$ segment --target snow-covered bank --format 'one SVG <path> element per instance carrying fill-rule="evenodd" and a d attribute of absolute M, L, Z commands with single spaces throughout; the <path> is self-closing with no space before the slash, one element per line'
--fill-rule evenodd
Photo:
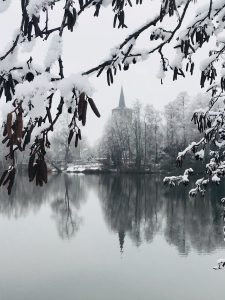
<path fill-rule="evenodd" d="M 70 165 L 65 169 L 61 169 L 62 172 L 67 173 L 81 173 L 88 174 L 93 173 L 91 174 L 106 173 L 148 173 L 148 174 L 156 172 L 154 171 L 156 170 L 153 171 L 147 168 L 146 169 L 142 168 L 141 169 L 131 168 L 119 168 L 107 167 L 102 164 L 98 163 L 93 163 L 89 164 Z M 55 172 L 59 172 L 54 168 L 50 171 Z"/>

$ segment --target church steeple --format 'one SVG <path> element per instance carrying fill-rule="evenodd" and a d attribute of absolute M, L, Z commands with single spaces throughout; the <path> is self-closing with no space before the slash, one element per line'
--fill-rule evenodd
<path fill-rule="evenodd" d="M 126 107 L 125 103 L 125 99 L 123 89 L 123 87 L 121 87 L 121 92 L 119 102 L 119 108 L 125 108 Z"/>
<path fill-rule="evenodd" d="M 118 232 L 119 239 L 120 249 L 121 255 L 123 252 L 124 246 L 125 236 L 125 232 L 121 230 Z"/>
<path fill-rule="evenodd" d="M 130 123 L 132 120 L 132 109 L 126 107 L 124 94 L 123 89 L 123 87 L 121 87 L 121 91 L 119 101 L 118 106 L 112 110 L 112 115 L 119 120 L 119 119 L 123 120 L 123 122 L 125 121 Z"/>

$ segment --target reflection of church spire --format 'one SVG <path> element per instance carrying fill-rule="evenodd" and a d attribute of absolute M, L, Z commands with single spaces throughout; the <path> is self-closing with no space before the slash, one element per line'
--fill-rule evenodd
<path fill-rule="evenodd" d="M 119 108 L 125 108 L 126 107 L 125 103 L 125 99 L 123 89 L 123 87 L 121 87 L 121 92 L 119 102 Z"/>
<path fill-rule="evenodd" d="M 125 240 L 125 235 L 124 231 L 120 231 L 118 232 L 119 240 L 120 248 L 120 252 L 123 253 L 124 242 Z"/>

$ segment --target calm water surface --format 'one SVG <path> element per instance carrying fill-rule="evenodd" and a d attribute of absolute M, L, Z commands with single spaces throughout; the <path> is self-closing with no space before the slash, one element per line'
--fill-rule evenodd
<path fill-rule="evenodd" d="M 3 189 L 0 195 L 0 300 L 9 300 L 133 300 L 210 300 L 225 299 L 225 271 L 215 271 L 211 268 L 216 264 L 217 259 L 225 257 L 225 246 L 223 234 L 223 225 L 219 200 L 225 193 L 224 187 L 211 188 L 205 198 L 189 199 L 187 190 L 180 188 L 169 190 L 161 185 L 161 178 L 146 176 L 127 176 L 64 175 L 51 177 L 48 185 L 41 189 L 29 184 L 25 177 L 18 182 L 12 196 L 8 197 Z"/>

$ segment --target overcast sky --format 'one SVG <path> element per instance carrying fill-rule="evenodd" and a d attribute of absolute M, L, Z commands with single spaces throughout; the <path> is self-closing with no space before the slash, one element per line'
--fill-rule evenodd
<path fill-rule="evenodd" d="M 121 86 L 123 86 L 127 106 L 132 106 L 133 102 L 138 99 L 144 104 L 153 104 L 156 108 L 161 109 L 167 102 L 172 100 L 176 97 L 178 93 L 185 90 L 193 97 L 199 90 L 199 77 L 194 77 L 188 76 L 187 80 L 180 78 L 177 82 L 172 82 L 171 78 L 172 74 L 166 79 L 162 86 L 156 76 L 158 71 L 160 58 L 158 54 L 154 54 L 149 59 L 142 63 L 137 64 L 130 67 L 129 71 L 118 73 L 112 86 L 108 87 L 105 72 L 100 78 L 96 78 L 95 73 L 89 78 L 95 90 L 94 98 L 102 116 L 99 120 L 90 111 L 88 115 L 87 124 L 83 131 L 92 144 L 100 137 L 105 124 L 111 114 L 111 110 L 118 105 Z M 121 42 L 130 33 L 134 31 L 137 27 L 153 17 L 158 10 L 159 0 L 151 1 L 145 0 L 143 6 L 135 6 L 127 11 L 126 22 L 128 29 L 113 29 L 112 25 L 113 19 L 113 15 L 110 7 L 102 10 L 99 18 L 93 18 L 94 9 L 92 7 L 82 14 L 79 18 L 76 30 L 72 33 L 65 30 L 64 39 L 64 43 L 63 58 L 66 76 L 70 74 L 86 70 L 98 64 L 109 56 L 110 50 Z M 1 47 L 0 52 L 2 52 L 6 43 L 11 40 L 11 35 L 15 29 L 19 26 L 21 16 L 18 12 L 20 0 L 12 0 L 11 8 L 6 12 L 0 15 L 1 34 L 0 39 Z M 38 63 L 44 59 L 46 48 L 37 43 L 35 47 Z M 140 41 L 139 47 L 150 49 L 149 31 Z M 55 24 L 61 24 L 62 12 L 54 14 L 54 20 Z M 27 57 L 31 55 L 28 52 Z"/>

